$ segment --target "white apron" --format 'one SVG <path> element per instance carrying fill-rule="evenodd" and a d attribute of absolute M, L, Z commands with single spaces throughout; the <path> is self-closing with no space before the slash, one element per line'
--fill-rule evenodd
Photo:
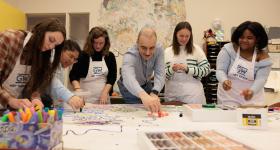
<path fill-rule="evenodd" d="M 254 81 L 254 69 L 257 53 L 255 49 L 252 59 L 252 61 L 248 61 L 240 57 L 240 49 L 237 50 L 237 55 L 235 60 L 234 63 L 229 71 L 228 75 L 228 79 L 232 81 L 232 87 L 229 91 L 225 91 L 223 88 L 222 82 L 218 84 L 218 89 L 217 94 L 218 102 L 220 103 L 232 105 L 236 105 L 259 104 L 259 105 L 263 104 L 264 100 L 264 89 L 263 89 L 257 93 L 254 93 L 254 94 L 251 100 L 246 100 L 243 98 L 245 97 L 240 95 L 241 91 L 247 88 L 251 87 Z"/>
<path fill-rule="evenodd" d="M 10 74 L 3 84 L 3 87 L 12 95 L 16 98 L 23 98 L 21 97 L 20 97 L 25 86 L 30 78 L 30 74 L 31 66 L 25 65 L 21 65 L 20 62 L 20 58 L 22 53 L 22 51 L 17 59 L 15 66 Z M 32 34 L 33 33 L 28 33 L 24 40 L 23 47 L 24 47 L 29 40 Z"/>
<path fill-rule="evenodd" d="M 183 71 L 181 72 L 175 72 L 173 76 L 168 80 L 166 80 L 165 89 L 165 97 L 166 97 L 168 101 L 177 100 L 175 101 L 180 101 L 186 103 L 197 103 L 201 104 L 206 102 L 206 100 L 204 94 L 203 86 L 200 80 L 195 79 L 192 75 L 188 74 L 187 74 Z M 186 63 L 186 58 L 182 57 L 175 56 L 171 62 L 176 63 Z"/>
<path fill-rule="evenodd" d="M 86 78 L 80 80 L 80 85 L 82 90 L 89 91 L 90 95 L 85 98 L 85 102 L 88 103 L 93 103 L 97 104 L 100 102 L 100 98 L 102 91 L 106 84 L 107 80 L 108 70 L 104 57 L 102 57 L 102 61 L 92 61 L 91 57 L 89 57 L 90 61 L 88 73 L 86 77 Z M 108 102 L 110 102 L 109 99 L 109 95 L 108 98 Z"/>

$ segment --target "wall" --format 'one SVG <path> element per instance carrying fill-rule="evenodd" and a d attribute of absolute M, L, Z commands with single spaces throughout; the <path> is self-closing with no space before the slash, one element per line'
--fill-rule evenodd
<path fill-rule="evenodd" d="M 194 36 L 194 40 L 196 43 L 200 43 L 202 39 L 203 35 L 203 31 L 211 27 L 211 23 L 215 18 L 219 18 L 222 20 L 222 24 L 225 31 L 225 37 L 228 41 L 230 39 L 230 35 L 231 27 L 236 26 L 242 22 L 246 20 L 253 20 L 261 22 L 264 26 L 280 26 L 280 20 L 278 16 L 280 13 L 279 5 L 280 7 L 280 1 L 278 0 L 236 0 L 185 0 L 186 6 L 187 20 L 192 24 L 193 28 Z M 71 0 L 50 0 L 46 1 L 44 0 L 28 0 L 20 1 L 8 0 L 4 0 L 7 2 L 27 13 L 59 13 L 72 12 L 76 13 L 81 12 L 90 12 L 90 27 L 94 26 L 95 20 L 99 6 L 102 4 L 103 0 L 85 0 L 81 1 Z"/>
<path fill-rule="evenodd" d="M 49 1 L 41 0 L 28 0 L 20 1 L 8 0 L 4 0 L 8 3 L 18 8 L 24 12 L 28 14 L 33 13 L 90 13 L 90 22 L 89 26 L 91 27 L 95 25 L 93 23 L 97 21 L 95 20 L 99 6 L 100 6 L 102 1 L 100 0 L 85 0 L 81 1 L 73 0 L 47 0 Z"/>
<path fill-rule="evenodd" d="M 26 28 L 25 13 L 13 7 L 7 3 L 2 0 L 0 0 L 0 18 L 0 31 L 2 31 L 9 28 L 10 30 L 11 28 L 18 29 L 24 29 Z"/>

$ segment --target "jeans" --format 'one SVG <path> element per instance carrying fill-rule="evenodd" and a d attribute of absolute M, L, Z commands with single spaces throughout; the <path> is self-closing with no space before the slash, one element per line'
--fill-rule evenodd
<path fill-rule="evenodd" d="M 122 82 L 121 78 L 117 83 L 121 94 L 126 104 L 140 104 L 142 103 L 141 99 L 134 95 L 129 92 Z M 151 82 L 147 82 L 147 83 L 141 86 L 147 93 L 150 93 L 152 89 L 152 84 Z"/>

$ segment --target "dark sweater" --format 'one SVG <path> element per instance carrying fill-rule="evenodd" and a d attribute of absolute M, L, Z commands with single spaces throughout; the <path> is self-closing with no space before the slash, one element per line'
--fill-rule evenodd
<path fill-rule="evenodd" d="M 79 58 L 77 63 L 74 64 L 71 71 L 70 72 L 69 77 L 71 82 L 74 80 L 80 81 L 80 78 L 84 78 L 87 76 L 89 67 L 89 55 L 84 52 L 82 52 Z M 108 70 L 107 80 L 106 84 L 110 84 L 113 86 L 116 80 L 117 74 L 117 69 L 116 60 L 114 54 L 111 52 L 108 53 L 110 54 L 104 57 Z M 96 52 L 91 56 L 92 61 L 102 61 L 102 54 L 99 52 L 100 53 Z"/>

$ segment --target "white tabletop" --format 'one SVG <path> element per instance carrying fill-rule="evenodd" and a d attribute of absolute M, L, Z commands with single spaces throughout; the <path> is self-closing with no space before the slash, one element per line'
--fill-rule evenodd
<path fill-rule="evenodd" d="M 278 120 L 269 121 L 267 130 L 249 130 L 238 128 L 237 123 L 231 122 L 192 122 L 189 117 L 185 114 L 181 117 L 179 117 L 179 112 L 182 108 L 169 107 L 163 109 L 169 112 L 169 116 L 158 118 L 155 120 L 147 116 L 147 111 L 136 105 L 136 110 L 133 110 L 134 106 L 128 105 L 106 105 L 104 112 L 102 110 L 101 112 L 102 106 L 98 106 L 98 108 L 91 108 L 94 109 L 87 112 L 91 113 L 98 113 L 100 114 L 91 116 L 89 120 L 100 119 L 105 122 L 109 120 L 112 123 L 110 124 L 98 125 L 86 125 L 86 123 L 80 124 L 70 119 L 73 112 L 65 112 L 63 128 L 63 134 L 64 149 L 86 149 L 90 150 L 97 149 L 108 150 L 106 149 L 115 150 L 137 150 L 139 149 L 137 133 L 139 132 L 174 131 L 191 131 L 214 130 L 223 134 L 237 141 L 259 150 L 276 149 L 279 147 L 280 127 L 280 121 Z M 89 116 L 91 115 L 86 115 L 87 109 L 84 114 L 73 114 L 79 116 Z M 120 108 L 124 106 L 124 110 Z M 115 107 L 112 109 L 109 107 Z"/>

